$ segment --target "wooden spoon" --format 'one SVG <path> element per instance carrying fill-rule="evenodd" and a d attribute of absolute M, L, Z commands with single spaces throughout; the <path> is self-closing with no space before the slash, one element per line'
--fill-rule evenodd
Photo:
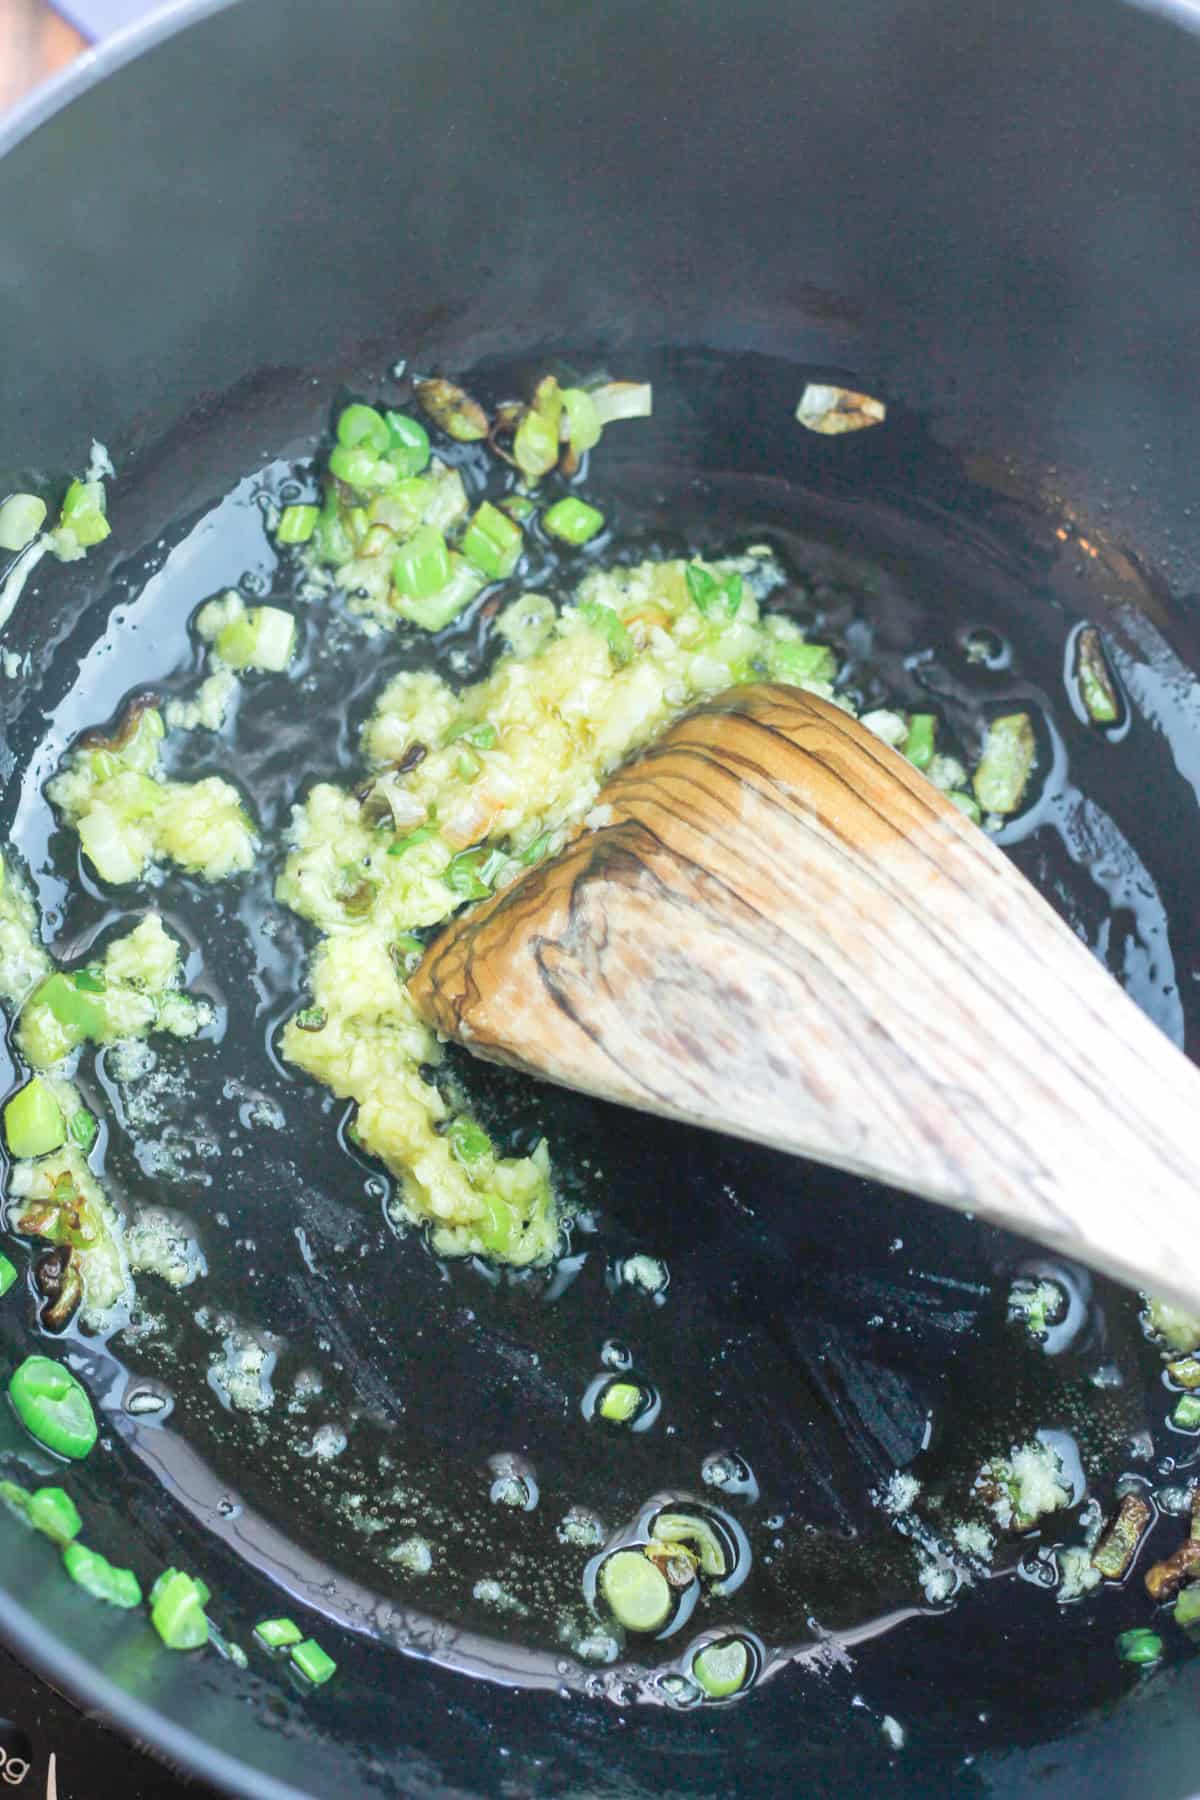
<path fill-rule="evenodd" d="M 1005 1226 L 1133 1284 L 1200 1308 L 1200 1074 L 1139 1010 L 987 836 L 903 759 L 840 709 L 791 687 L 735 689 L 685 717 L 603 788 L 593 828 L 445 931 L 428 950 L 409 987 L 423 1015 L 476 1054 L 609 1100 L 749 1138 L 877 1178 Z"/>

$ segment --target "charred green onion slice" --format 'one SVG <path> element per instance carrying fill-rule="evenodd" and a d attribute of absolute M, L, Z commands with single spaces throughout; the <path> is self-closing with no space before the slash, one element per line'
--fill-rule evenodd
<path fill-rule="evenodd" d="M 984 812 L 1006 815 L 1016 812 L 1021 805 L 1035 759 L 1036 743 L 1031 719 L 1025 712 L 995 718 L 989 725 L 984 751 L 973 778 L 975 796 Z"/>
<path fill-rule="evenodd" d="M 1098 1543 L 1092 1555 L 1092 1565 L 1108 1580 L 1119 1580 L 1123 1578 L 1134 1558 L 1143 1533 L 1151 1521 L 1152 1507 L 1140 1494 L 1130 1493 L 1123 1497 L 1115 1518 Z"/>
<path fill-rule="evenodd" d="M 156 1581 L 150 1595 L 151 1620 L 162 1641 L 171 1649 L 184 1650 L 199 1648 L 208 1641 L 209 1631 L 204 1609 L 209 1599 L 209 1591 L 203 1583 L 177 1569 L 168 1569 Z"/>
<path fill-rule="evenodd" d="M 750 1667 L 750 1657 L 744 1642 L 734 1637 L 705 1646 L 692 1661 L 692 1676 L 709 1697 L 716 1699 L 728 1697 L 744 1687 Z"/>
<path fill-rule="evenodd" d="M 604 516 L 599 510 L 576 498 L 568 497 L 557 502 L 546 511 L 542 521 L 545 530 L 568 544 L 578 547 L 590 541 L 604 526 Z"/>
<path fill-rule="evenodd" d="M 3 1115 L 5 1138 L 9 1152 L 14 1159 L 23 1160 L 45 1155 L 61 1147 L 66 1138 L 66 1127 L 62 1111 L 49 1086 L 36 1075 L 7 1102 Z"/>
<path fill-rule="evenodd" d="M 302 1642 L 303 1634 L 298 1626 L 290 1619 L 283 1617 L 261 1621 L 255 1628 L 255 1633 L 268 1648 L 275 1649 L 283 1648 Z"/>
<path fill-rule="evenodd" d="M 488 436 L 488 420 L 483 408 L 462 389 L 445 379 L 436 378 L 416 382 L 415 393 L 419 404 L 432 420 L 451 437 L 460 442 L 480 441 Z"/>
<path fill-rule="evenodd" d="M 321 1685 L 330 1680 L 336 1671 L 337 1666 L 333 1659 L 313 1639 L 306 1639 L 292 1647 L 290 1653 L 292 1665 L 314 1686 Z"/>
<path fill-rule="evenodd" d="M 642 1634 L 658 1631 L 669 1617 L 672 1609 L 671 1590 L 665 1577 L 639 1549 L 618 1550 L 601 1565 L 598 1580 L 601 1595 L 619 1623 L 632 1632 Z"/>
<path fill-rule="evenodd" d="M 711 1578 L 723 1577 L 727 1570 L 726 1554 L 718 1536 L 707 1521 L 694 1515 L 674 1512 L 665 1512 L 658 1515 L 652 1527 L 652 1536 L 660 1542 L 671 1544 L 678 1543 L 695 1546 L 702 1571 Z"/>
<path fill-rule="evenodd" d="M 46 503 L 34 494 L 18 493 L 9 496 L 0 506 L 0 550 L 15 552 L 25 549 L 40 532 L 47 516 Z"/>
<path fill-rule="evenodd" d="M 128 1610 L 141 1605 L 142 1594 L 139 1582 L 131 1570 L 113 1565 L 103 1556 L 77 1543 L 71 1543 L 63 1552 L 64 1567 L 73 1580 L 92 1596 L 118 1608 Z"/>
<path fill-rule="evenodd" d="M 321 511 L 315 504 L 294 504 L 286 507 L 282 512 L 276 534 L 278 543 L 297 545 L 308 542 L 313 536 Z"/>
<path fill-rule="evenodd" d="M 523 540 L 520 526 L 491 503 L 484 501 L 477 510 L 463 535 L 461 548 L 468 561 L 482 574 L 491 580 L 507 579 L 513 572 L 520 558 Z"/>
<path fill-rule="evenodd" d="M 98 1433 L 94 1411 L 85 1389 L 62 1365 L 44 1356 L 34 1355 L 25 1359 L 10 1378 L 9 1393 L 16 1413 L 28 1431 L 47 1448 L 60 1455 L 74 1459 L 85 1458 L 95 1444 Z"/>
<path fill-rule="evenodd" d="M 1076 649 L 1076 677 L 1083 706 L 1093 722 L 1103 725 L 1115 723 L 1120 715 L 1120 706 L 1099 635 L 1095 627 L 1088 626 L 1079 633 Z"/>
<path fill-rule="evenodd" d="M 1189 1356 L 1167 1364 L 1167 1372 L 1171 1380 L 1177 1385 L 1186 1389 L 1200 1388 L 1200 1358 Z"/>
<path fill-rule="evenodd" d="M 1146 1628 L 1137 1628 L 1122 1633 L 1115 1639 L 1119 1658 L 1124 1663 L 1137 1666 L 1147 1666 L 1160 1660 L 1163 1653 L 1163 1641 L 1156 1633 Z"/>

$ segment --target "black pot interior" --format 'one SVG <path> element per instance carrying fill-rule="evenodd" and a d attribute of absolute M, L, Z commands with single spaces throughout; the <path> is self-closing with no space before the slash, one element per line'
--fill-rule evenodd
<path fill-rule="evenodd" d="M 1012 854 L 1169 1033 L 1195 1051 L 1194 786 L 1200 727 L 1191 695 L 1191 448 L 1174 399 L 1192 347 L 1174 288 L 1194 247 L 1164 195 L 1185 179 L 1180 30 L 1122 7 L 1066 7 L 1012 35 L 990 9 L 857 5 L 833 17 L 752 5 L 733 32 L 724 8 L 609 6 L 569 19 L 533 4 L 517 22 L 464 2 L 430 20 L 366 2 L 334 32 L 323 7 L 250 0 L 152 48 L 8 150 L 0 185 L 11 233 L 0 305 L 6 341 L 23 344 L 0 433 L 0 469 L 66 469 L 101 435 L 119 462 L 105 552 L 32 585 L 6 641 L 33 654 L 30 678 L 2 697 L 0 825 L 35 878 L 55 942 L 78 944 L 110 915 L 103 894 L 67 893 L 41 785 L 74 732 L 111 714 L 132 686 L 194 679 L 187 619 L 200 599 L 247 576 L 260 593 L 279 581 L 255 500 L 310 456 L 339 394 L 376 392 L 399 354 L 508 386 L 550 360 L 654 378 L 656 419 L 596 462 L 596 489 L 634 544 L 701 545 L 768 536 L 788 553 L 806 606 L 857 652 L 896 696 L 933 693 L 968 736 L 979 708 L 1020 699 L 1054 720 L 1038 807 L 1007 834 Z M 213 1306 L 233 1292 L 292 1346 L 331 1345 L 337 1404 L 428 1476 L 421 1497 L 464 1534 L 456 1633 L 412 1591 L 389 1592 L 339 1504 L 370 1472 L 349 1457 L 308 1473 L 230 1420 L 207 1381 L 201 1291 L 163 1305 L 171 1354 L 79 1341 L 108 1411 L 106 1454 L 80 1477 L 99 1547 L 203 1570 L 238 1640 L 285 1595 L 323 1617 L 338 1682 L 304 1699 L 271 1669 L 159 1655 L 144 1625 L 102 1613 L 0 1532 L 12 1642 L 61 1684 L 230 1788 L 328 1793 L 844 1793 L 1020 1793 L 1052 1771 L 1060 1792 L 1185 1794 L 1197 1750 L 1190 1656 L 1139 1688 L 1115 1663 L 1111 1638 L 1146 1610 L 1133 1584 L 1095 1613 L 1049 1605 L 1015 1574 L 968 1595 L 949 1616 L 912 1616 L 834 1658 L 779 1669 L 746 1704 L 685 1715 L 591 1691 L 566 1658 L 520 1653 L 467 1599 L 471 1579 L 528 1553 L 528 1527 L 487 1507 L 487 1457 L 517 1450 L 538 1469 L 546 1524 L 604 1477 L 629 1509 L 661 1487 L 695 1488 L 701 1455 L 728 1444 L 754 1467 L 761 1518 L 817 1525 L 825 1547 L 754 1621 L 771 1656 L 812 1644 L 807 1618 L 846 1633 L 913 1601 L 896 1586 L 868 1488 L 919 1450 L 929 1415 L 948 1458 L 968 1455 L 976 1417 L 1045 1418 L 1045 1392 L 996 1368 L 1008 1276 L 1032 1247 L 858 1181 L 491 1074 L 477 1084 L 507 1129 L 547 1128 L 580 1191 L 601 1190 L 596 1230 L 577 1234 L 559 1293 L 433 1260 L 383 1227 L 381 1181 L 265 1046 L 291 994 L 299 927 L 268 940 L 270 866 L 218 905 L 184 880 L 161 898 L 229 1015 L 224 1038 L 193 1051 L 169 1199 L 203 1224 Z M 183 753 L 238 781 L 273 831 L 306 780 L 343 773 L 354 729 L 396 658 L 386 646 L 357 668 L 342 733 L 322 743 L 264 690 L 262 728 Z M 674 1404 L 675 1442 L 646 1434 L 616 1475 L 565 1421 L 614 1336 Z M 1061 697 L 1065 645 L 1081 616 L 1105 623 L 1131 710 L 1123 752 L 1073 720 Z M 796 430 L 789 414 L 808 372 L 850 373 L 889 396 L 888 429 L 831 447 Z M 1134 1299 L 1097 1283 L 1060 1422 L 1077 1426 L 1090 1358 L 1137 1341 Z M 659 1308 L 611 1284 L 613 1264 L 643 1246 L 668 1257 L 672 1285 Z M 123 1409 L 123 1363 L 171 1388 L 176 1411 L 152 1431 Z M 153 1197 L 135 1128 L 109 1150 L 121 1190 Z M 308 622 L 313 706 L 347 674 L 318 653 L 327 621 Z M 1106 1431 L 1136 1433 L 1150 1415 L 1153 1367 Z M 966 664 L 963 633 L 978 625 L 1013 649 L 989 667 Z M 280 1108 L 282 1131 L 248 1133 L 244 1107 L 256 1097 Z M 28 1344 L 27 1312 L 2 1315 L 10 1355 Z M 405 141 L 396 138 L 396 93 L 379 68 L 402 70 Z M 879 1732 L 884 1713 L 910 1730 L 899 1758 Z M 487 642 L 470 623 L 453 646 L 480 658 Z"/>

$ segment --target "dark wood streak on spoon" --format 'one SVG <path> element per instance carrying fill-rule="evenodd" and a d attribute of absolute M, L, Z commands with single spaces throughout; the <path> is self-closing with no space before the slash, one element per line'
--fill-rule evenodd
<path fill-rule="evenodd" d="M 792 688 L 739 688 L 691 713 L 606 784 L 597 804 L 604 822 L 455 923 L 431 947 L 410 983 L 417 1006 L 440 1030 L 481 1056 L 626 1105 L 734 1133 L 878 1178 L 1009 1227 L 1137 1285 L 1200 1304 L 1199 1159 L 1192 1143 L 1200 1116 L 1200 1075 L 1137 1008 L 995 845 L 905 761 L 838 708 Z"/>

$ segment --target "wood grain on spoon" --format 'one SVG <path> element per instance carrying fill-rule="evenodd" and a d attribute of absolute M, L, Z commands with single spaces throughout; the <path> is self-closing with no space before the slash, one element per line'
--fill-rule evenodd
<path fill-rule="evenodd" d="M 790 687 L 739 688 L 687 716 L 603 789 L 604 823 L 449 928 L 431 947 L 410 984 L 416 1004 L 440 1030 L 482 1056 L 623 1104 L 743 1136 L 896 1184 L 1010 1228 L 1134 1284 L 1200 1305 L 1200 1074 L 1146 1018 L 992 842 L 901 757 L 840 709 Z"/>

